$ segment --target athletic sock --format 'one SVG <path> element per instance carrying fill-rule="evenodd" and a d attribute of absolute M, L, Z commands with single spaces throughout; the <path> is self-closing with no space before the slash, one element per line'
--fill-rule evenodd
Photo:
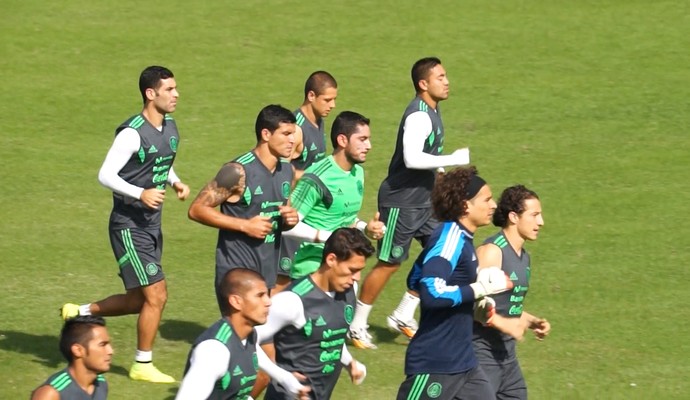
<path fill-rule="evenodd" d="M 152 362 L 152 351 L 142 351 L 138 349 L 137 348 L 135 355 L 135 361 L 139 363 L 148 363 Z"/>
<path fill-rule="evenodd" d="M 356 329 L 366 328 L 368 322 L 368 318 L 373 306 L 362 302 L 359 300 L 357 300 L 357 304 L 353 320 L 351 324 L 351 328 Z"/>
<path fill-rule="evenodd" d="M 90 304 L 86 304 L 79 306 L 79 315 L 84 316 L 92 315 L 90 309 L 90 305 L 92 304 L 88 303 Z"/>
<path fill-rule="evenodd" d="M 408 292 L 405 292 L 397 308 L 393 312 L 394 316 L 403 321 L 409 321 L 414 319 L 414 314 L 418 305 L 419 305 L 420 301 L 418 297 L 413 295 Z"/>

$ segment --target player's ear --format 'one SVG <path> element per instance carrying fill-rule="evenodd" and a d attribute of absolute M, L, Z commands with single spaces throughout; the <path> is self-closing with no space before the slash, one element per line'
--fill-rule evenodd
<path fill-rule="evenodd" d="M 325 258 L 325 262 L 328 266 L 332 268 L 333 267 L 336 265 L 338 260 L 337 259 L 336 255 L 333 253 L 328 253 Z"/>
<path fill-rule="evenodd" d="M 263 128 L 261 132 L 261 136 L 263 141 L 268 142 L 272 134 L 273 133 L 266 128 Z"/>
<path fill-rule="evenodd" d="M 75 359 L 80 358 L 84 358 L 86 355 L 86 351 L 85 347 L 78 343 L 75 343 L 71 345 L 70 349 Z"/>
<path fill-rule="evenodd" d="M 148 88 L 145 90 L 145 94 L 148 101 L 152 101 L 155 99 L 156 95 L 156 90 L 152 88 Z"/>
<path fill-rule="evenodd" d="M 346 147 L 348 143 L 348 139 L 346 135 L 344 134 L 338 134 L 336 138 L 337 144 L 338 142 L 339 147 Z"/>
<path fill-rule="evenodd" d="M 240 310 L 242 309 L 243 301 L 240 295 L 232 294 L 228 296 L 228 301 L 231 307 L 236 310 Z"/>
<path fill-rule="evenodd" d="M 424 79 L 420 79 L 418 82 L 418 84 L 419 88 L 423 91 L 427 91 L 428 89 L 428 81 Z"/>
<path fill-rule="evenodd" d="M 314 102 L 317 96 L 315 92 L 310 90 L 307 94 L 307 100 L 310 102 Z"/>
<path fill-rule="evenodd" d="M 512 224 L 517 224 L 518 222 L 519 216 L 516 212 L 512 211 L 511 211 L 508 216 L 509 220 Z"/>

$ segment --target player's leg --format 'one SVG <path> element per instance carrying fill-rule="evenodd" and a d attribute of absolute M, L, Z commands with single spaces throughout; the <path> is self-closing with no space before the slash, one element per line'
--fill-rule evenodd
<path fill-rule="evenodd" d="M 285 289 L 292 281 L 290 277 L 290 272 L 296 252 L 299 247 L 300 242 L 285 237 L 281 237 L 281 243 L 278 266 L 276 283 L 275 287 L 271 290 L 271 296 Z"/>
<path fill-rule="evenodd" d="M 526 383 L 517 358 L 513 358 L 513 360 L 505 363 L 503 367 L 502 379 L 498 388 L 496 395 L 497 400 L 527 400 L 527 390 Z"/>
<path fill-rule="evenodd" d="M 494 399 L 494 393 L 486 375 L 481 367 L 478 366 L 463 374 L 463 378 L 460 380 L 461 386 L 459 390 L 455 391 L 454 400 L 477 400 Z"/>

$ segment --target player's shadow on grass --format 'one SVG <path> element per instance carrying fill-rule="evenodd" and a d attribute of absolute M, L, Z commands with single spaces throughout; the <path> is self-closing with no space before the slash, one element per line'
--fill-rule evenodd
<path fill-rule="evenodd" d="M 0 331 L 0 349 L 7 351 L 33 356 L 32 361 L 53 369 L 63 368 L 67 363 L 59 351 L 59 340 L 58 336 L 46 335 L 34 335 L 23 332 L 11 331 Z M 109 373 L 113 373 L 126 376 L 128 375 L 128 371 L 123 367 L 112 365 Z"/>
<path fill-rule="evenodd" d="M 192 344 L 199 335 L 207 329 L 206 327 L 194 322 L 175 320 L 164 320 L 159 327 L 159 333 L 163 339 L 175 341 L 183 341 Z"/>
<path fill-rule="evenodd" d="M 397 333 L 393 332 L 386 327 L 381 326 L 369 325 L 369 330 L 376 342 L 382 342 L 395 344 L 402 343 L 403 338 L 407 343 L 407 339 L 403 336 Z"/>

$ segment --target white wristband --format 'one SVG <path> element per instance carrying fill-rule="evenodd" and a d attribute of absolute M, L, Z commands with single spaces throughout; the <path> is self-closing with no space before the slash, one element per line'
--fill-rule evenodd
<path fill-rule="evenodd" d="M 364 221 L 360 220 L 357 220 L 355 224 L 356 229 L 357 229 L 364 233 L 366 232 L 366 228 L 368 224 Z"/>

